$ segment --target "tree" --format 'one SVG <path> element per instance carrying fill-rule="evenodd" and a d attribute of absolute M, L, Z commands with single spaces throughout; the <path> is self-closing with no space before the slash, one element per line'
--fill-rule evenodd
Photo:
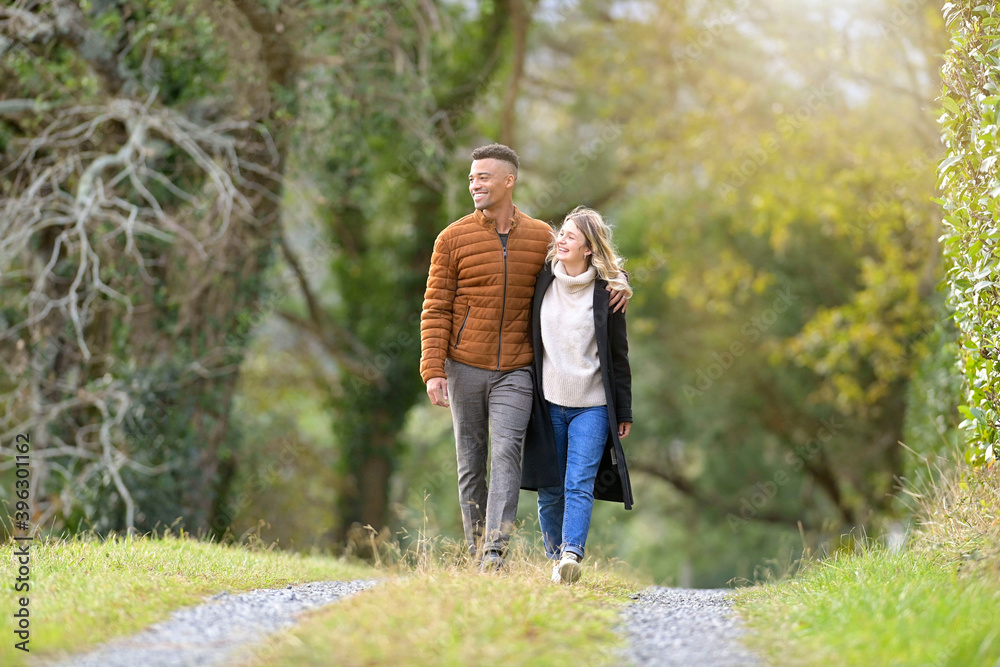
<path fill-rule="evenodd" d="M 219 534 L 226 526 L 217 516 L 231 477 L 234 430 L 229 421 L 230 404 L 246 339 L 239 330 L 240 317 L 255 308 L 277 230 L 287 125 L 298 64 L 292 23 L 253 0 L 216 4 L 97 0 L 84 6 L 64 0 L 20 1 L 0 10 L 0 48 L 3 52 L 0 136 L 4 212 L 0 245 L 3 380 L 0 389 L 6 407 L 0 426 L 3 443 L 22 431 L 33 435 L 35 522 L 55 529 L 150 530 L 182 521 L 187 530 Z"/>
<path fill-rule="evenodd" d="M 322 178 L 309 178 L 322 205 L 313 210 L 322 218 L 333 251 L 327 283 L 318 285 L 299 268 L 295 250 L 286 244 L 286 258 L 297 274 L 303 302 L 280 310 L 285 321 L 317 342 L 339 367 L 339 381 L 329 388 L 329 406 L 335 412 L 334 439 L 338 450 L 335 541 L 363 553 L 370 543 L 364 525 L 379 531 L 393 523 L 389 508 L 389 481 L 405 445 L 399 435 L 408 412 L 424 394 L 416 363 L 419 356 L 419 316 L 433 241 L 445 224 L 458 217 L 451 197 L 466 161 L 455 154 L 472 135 L 477 106 L 494 94 L 496 73 L 503 66 L 509 20 L 520 0 L 477 7 L 472 19 L 459 7 L 430 3 L 378 3 L 340 8 L 338 20 L 354 29 L 332 34 L 315 48 L 341 56 L 335 67 L 317 69 L 311 75 L 314 116 L 305 121 L 314 131 L 302 135 L 293 171 L 298 178 L 320 166 Z"/>
<path fill-rule="evenodd" d="M 774 526 L 768 547 L 782 531 L 797 535 L 799 522 L 821 540 L 855 526 L 873 527 L 898 513 L 891 496 L 906 468 L 900 444 L 908 422 L 924 419 L 910 409 L 910 382 L 928 358 L 927 339 L 943 316 L 932 300 L 940 268 L 937 215 L 930 198 L 939 145 L 927 109 L 935 93 L 935 59 L 944 35 L 932 3 L 867 5 L 864 13 L 824 5 L 720 3 L 631 7 L 595 2 L 576 5 L 544 31 L 536 68 L 527 62 L 526 93 L 532 116 L 546 118 L 546 128 L 527 139 L 546 175 L 563 186 L 538 193 L 535 200 L 554 215 L 580 202 L 605 208 L 615 222 L 637 286 L 630 327 L 639 374 L 634 468 L 671 489 L 657 509 L 691 517 L 690 529 L 703 542 L 707 528 L 751 543 L 763 534 L 752 525 Z M 609 59 L 598 45 L 614 43 L 616 56 Z M 598 142 L 601 127 L 613 129 Z M 637 516 L 637 532 L 648 525 Z"/>

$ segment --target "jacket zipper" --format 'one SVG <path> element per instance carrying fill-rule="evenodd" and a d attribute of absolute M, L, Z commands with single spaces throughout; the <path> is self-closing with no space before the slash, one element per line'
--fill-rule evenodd
<path fill-rule="evenodd" d="M 471 305 L 468 309 L 462 325 L 456 339 L 455 348 L 457 348 L 460 344 L 461 339 L 471 311 Z"/>
<path fill-rule="evenodd" d="M 504 271 L 503 296 L 500 324 L 498 339 L 498 353 L 497 372 L 501 369 L 502 340 L 503 330 L 503 325 L 506 303 L 506 295 L 508 278 L 507 249 L 500 238 L 498 232 L 498 239 L 501 243 L 503 255 Z M 511 241 L 510 236 L 513 230 L 513 226 L 508 233 L 507 246 Z"/>

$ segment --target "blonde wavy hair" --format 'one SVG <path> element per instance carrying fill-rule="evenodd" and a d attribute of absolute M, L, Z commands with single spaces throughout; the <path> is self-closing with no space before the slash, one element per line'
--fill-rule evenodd
<path fill-rule="evenodd" d="M 613 245 L 611 228 L 597 211 L 583 206 L 578 206 L 565 217 L 563 224 L 572 220 L 583 235 L 590 253 L 589 259 L 599 277 L 607 282 L 612 289 L 624 292 L 627 298 L 632 298 L 633 291 L 627 281 L 623 268 L 626 261 L 618 255 Z M 556 260 L 556 235 L 554 235 L 546 257 L 549 266 L 553 266 Z"/>

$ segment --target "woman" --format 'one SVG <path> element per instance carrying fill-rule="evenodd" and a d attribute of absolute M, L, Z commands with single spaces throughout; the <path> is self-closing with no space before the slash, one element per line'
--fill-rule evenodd
<path fill-rule="evenodd" d="M 631 377 L 624 312 L 610 312 L 608 288 L 623 291 L 628 298 L 632 293 L 611 243 L 611 230 L 596 211 L 580 206 L 569 214 L 554 238 L 535 286 L 532 314 L 534 361 L 534 406 L 524 451 L 522 488 L 538 490 L 538 512 L 547 557 L 556 560 L 552 580 L 569 584 L 579 579 L 594 499 L 620 501 L 630 510 L 632 494 L 620 440 L 629 434 L 631 426 Z"/>

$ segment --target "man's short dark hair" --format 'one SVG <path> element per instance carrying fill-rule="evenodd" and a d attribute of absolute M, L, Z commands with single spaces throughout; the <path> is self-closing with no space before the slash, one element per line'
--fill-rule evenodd
<path fill-rule="evenodd" d="M 476 148 L 472 153 L 473 160 L 490 159 L 495 159 L 506 162 L 512 167 L 511 171 L 516 175 L 519 167 L 519 159 L 514 150 L 507 146 L 502 144 L 496 143 Z"/>

